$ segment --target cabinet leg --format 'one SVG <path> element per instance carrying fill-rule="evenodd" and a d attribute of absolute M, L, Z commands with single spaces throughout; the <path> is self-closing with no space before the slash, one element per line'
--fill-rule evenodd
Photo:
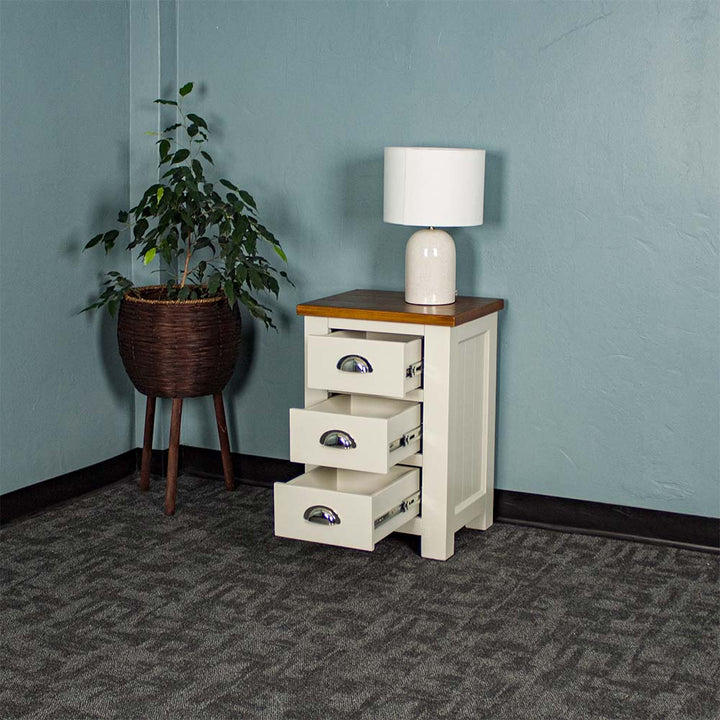
<path fill-rule="evenodd" d="M 175 510 L 175 505 L 177 486 L 177 481 L 179 454 L 179 448 L 180 432 L 183 398 L 173 398 L 172 404 L 168 461 L 166 485 L 165 506 L 165 515 L 173 515 Z"/>
<path fill-rule="evenodd" d="M 150 484 L 150 471 L 152 452 L 156 398 L 151 396 L 147 396 L 145 418 L 143 446 L 141 464 L 140 489 L 143 491 L 148 491 Z"/>
<path fill-rule="evenodd" d="M 225 485 L 227 490 L 231 491 L 235 488 L 228 433 L 223 400 L 222 393 L 219 392 L 213 395 L 222 461 Z"/>
<path fill-rule="evenodd" d="M 487 493 L 484 499 L 483 511 L 472 520 L 465 525 L 466 528 L 484 531 L 493 525 L 493 493 L 492 489 L 488 495 Z"/>
<path fill-rule="evenodd" d="M 445 561 L 451 557 L 454 553 L 454 532 L 448 533 L 436 533 L 425 533 L 421 535 L 421 556 L 425 558 Z"/>

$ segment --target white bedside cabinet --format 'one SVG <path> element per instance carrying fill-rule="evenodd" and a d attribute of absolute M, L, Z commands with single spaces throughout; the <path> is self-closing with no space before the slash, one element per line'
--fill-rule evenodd
<path fill-rule="evenodd" d="M 453 305 L 427 306 L 405 304 L 403 292 L 355 290 L 297 306 L 298 314 L 305 317 L 305 408 L 290 410 L 291 460 L 307 464 L 305 475 L 274 486 L 275 535 L 366 550 L 395 530 L 420 536 L 422 557 L 445 560 L 453 555 L 455 531 L 463 527 L 486 530 L 493 522 L 497 317 L 505 302 L 500 299 L 458 297 Z"/>

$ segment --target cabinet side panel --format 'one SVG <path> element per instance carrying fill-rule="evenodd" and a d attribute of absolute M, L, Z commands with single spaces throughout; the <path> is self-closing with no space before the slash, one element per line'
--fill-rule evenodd
<path fill-rule="evenodd" d="M 486 333 L 459 340 L 455 350 L 456 354 L 455 373 L 451 381 L 451 408 L 449 433 L 451 476 L 453 480 L 449 501 L 454 510 L 454 514 L 461 512 L 468 503 L 472 502 L 485 492 L 483 485 L 485 479 L 482 467 L 484 425 L 482 416 L 483 396 L 484 348 L 486 341 Z"/>
<path fill-rule="evenodd" d="M 457 329 L 455 333 L 455 371 L 451 379 L 450 452 L 450 476 L 452 480 L 450 498 L 454 519 L 453 525 L 456 530 L 479 516 L 486 517 L 488 507 L 490 520 L 486 527 L 492 522 L 492 501 L 494 465 L 494 399 L 495 387 L 494 364 L 494 334 L 496 330 L 496 315 L 473 322 Z"/>
<path fill-rule="evenodd" d="M 457 376 L 453 385 L 453 407 L 455 411 L 451 416 L 451 456 L 456 466 L 453 472 L 457 474 L 456 495 L 453 499 L 456 514 L 462 510 L 465 504 L 485 492 L 485 478 L 482 469 L 483 450 L 485 430 L 482 411 L 484 400 L 483 393 L 484 359 L 487 334 L 485 333 L 461 341 L 458 345 Z"/>

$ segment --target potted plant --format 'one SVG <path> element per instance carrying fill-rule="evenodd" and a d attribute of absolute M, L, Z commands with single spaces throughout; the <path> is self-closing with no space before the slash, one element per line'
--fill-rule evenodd
<path fill-rule="evenodd" d="M 178 118 L 157 137 L 160 180 L 149 186 L 135 206 L 118 214 L 120 227 L 94 236 L 84 248 L 100 247 L 112 252 L 124 229 L 130 235 L 125 249 L 137 254 L 137 260 L 147 266 L 163 260 L 168 279 L 164 284 L 136 287 L 131 280 L 115 271 L 107 272 L 99 298 L 84 310 L 106 307 L 113 317 L 118 311 L 118 341 L 122 361 L 134 386 L 147 397 L 140 485 L 144 491 L 149 487 L 150 463 L 156 397 L 173 398 L 165 507 L 166 514 L 174 513 L 182 398 L 213 394 L 227 489 L 234 488 L 222 393 L 234 370 L 240 336 L 240 318 L 236 303 L 242 303 L 253 317 L 274 328 L 270 309 L 256 299 L 256 292 L 279 293 L 279 280 L 289 280 L 285 271 L 275 269 L 262 254 L 262 245 L 274 251 L 284 263 L 288 261 L 278 240 L 259 220 L 253 196 L 225 178 L 214 184 L 206 176 L 206 166 L 215 164 L 205 148 L 210 136 L 207 123 L 201 116 L 184 110 L 183 99 L 192 92 L 193 82 L 180 88 L 177 100 L 159 99 L 154 102 L 176 108 Z"/>

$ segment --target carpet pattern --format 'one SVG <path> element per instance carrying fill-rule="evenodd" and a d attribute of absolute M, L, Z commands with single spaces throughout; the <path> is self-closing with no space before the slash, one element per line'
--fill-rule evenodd
<path fill-rule="evenodd" d="M 15 720 L 163 719 L 167 718 L 292 720 L 355 719 L 390 720 L 482 719 L 513 720 L 719 720 L 720 620 L 718 556 L 665 547 L 497 524 L 485 533 L 463 530 L 456 537 L 456 555 L 444 564 L 420 558 L 417 538 L 395 534 L 367 553 L 274 538 L 272 531 L 272 495 L 269 489 L 244 486 L 229 494 L 218 481 L 185 477 L 179 480 L 177 515 L 163 517 L 163 482 L 156 478 L 149 493 L 141 494 L 132 478 L 11 524 L 0 531 L 0 716 Z"/>

